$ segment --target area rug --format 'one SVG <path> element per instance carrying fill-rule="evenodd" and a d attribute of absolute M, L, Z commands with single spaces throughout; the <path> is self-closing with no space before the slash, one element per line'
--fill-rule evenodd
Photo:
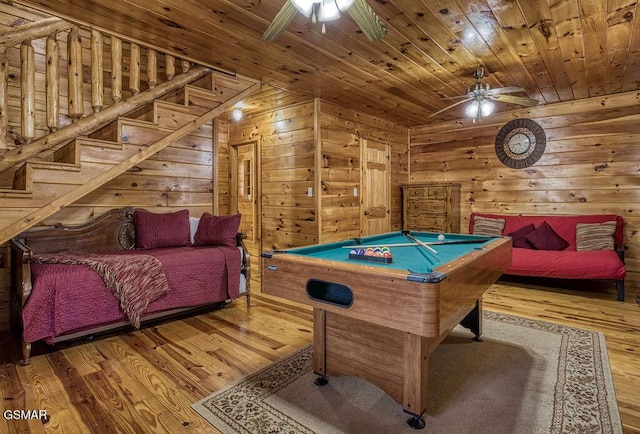
<path fill-rule="evenodd" d="M 603 335 L 597 332 L 485 311 L 483 325 L 483 343 L 472 342 L 468 331 L 458 326 L 429 357 L 428 406 L 424 417 L 427 426 L 419 432 L 408 426 L 401 406 L 375 386 L 359 378 L 347 376 L 330 377 L 328 385 L 320 387 L 313 384 L 315 376 L 312 372 L 312 348 L 308 346 L 224 390 L 217 392 L 193 405 L 195 410 L 223 433 L 319 433 L 493 433 L 622 433 L 622 429 Z"/>

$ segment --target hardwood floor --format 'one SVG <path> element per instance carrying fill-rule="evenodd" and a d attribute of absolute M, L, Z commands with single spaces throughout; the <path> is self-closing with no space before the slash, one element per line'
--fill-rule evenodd
<path fill-rule="evenodd" d="M 182 432 L 213 433 L 218 432 L 190 408 L 191 404 L 214 391 L 230 384 L 311 342 L 311 310 L 271 297 L 253 294 L 250 307 L 241 299 L 221 310 L 158 325 L 138 331 L 109 336 L 78 345 L 60 345 L 56 351 L 42 353 L 33 357 L 30 365 L 23 367 L 11 363 L 18 353 L 12 339 L 6 334 L 0 338 L 3 349 L 0 370 L 3 415 L 5 410 L 46 410 L 50 419 L 44 424 L 39 420 L 9 420 L 0 417 L 0 433 L 137 433 Z M 616 391 L 625 433 L 640 433 L 640 307 L 634 303 L 618 303 L 611 294 L 546 289 L 509 283 L 493 285 L 484 298 L 485 309 L 579 327 L 600 330 L 605 334 Z"/>

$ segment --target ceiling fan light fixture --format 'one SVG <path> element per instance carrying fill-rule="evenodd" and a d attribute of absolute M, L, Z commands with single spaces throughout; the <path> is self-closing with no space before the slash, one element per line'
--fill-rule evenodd
<path fill-rule="evenodd" d="M 355 0 L 291 0 L 292 3 L 299 12 L 306 17 L 312 16 L 321 22 L 332 21 L 338 19 L 343 11 L 344 12 L 352 6 Z"/>
<path fill-rule="evenodd" d="M 472 118 L 477 118 L 480 106 L 480 105 L 479 101 L 475 100 L 473 100 L 466 106 L 465 111 L 465 115 Z"/>
<path fill-rule="evenodd" d="M 315 2 L 311 0 L 291 0 L 292 3 L 299 12 L 306 17 L 309 17 L 313 11 L 313 7 Z"/>
<path fill-rule="evenodd" d="M 495 104 L 491 101 L 486 99 L 483 99 L 480 103 L 480 113 L 483 118 L 492 114 L 495 108 Z"/>
<path fill-rule="evenodd" d="M 322 22 L 332 21 L 338 19 L 340 16 L 340 10 L 337 5 L 337 3 L 333 0 L 324 0 L 320 5 L 318 13 L 318 20 Z"/>

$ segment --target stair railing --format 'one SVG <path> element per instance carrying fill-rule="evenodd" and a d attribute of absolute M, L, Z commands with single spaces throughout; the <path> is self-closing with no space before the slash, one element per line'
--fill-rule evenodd
<path fill-rule="evenodd" d="M 19 163 L 15 158 L 2 158 L 7 153 L 19 153 L 19 147 L 29 144 L 66 126 L 148 89 L 152 89 L 164 82 L 173 80 L 176 75 L 176 59 L 173 54 L 159 52 L 153 48 L 90 28 L 78 25 L 56 18 L 47 18 L 42 20 L 22 25 L 0 35 L 0 171 L 8 169 L 9 159 L 12 165 Z M 10 107 L 18 104 L 10 104 L 11 93 L 7 88 L 16 84 L 10 71 L 16 67 L 9 64 L 9 59 L 17 57 L 15 52 L 19 50 L 20 120 L 9 118 Z M 191 62 L 186 59 L 179 61 L 183 74 L 191 69 Z M 43 55 L 45 59 L 43 71 L 38 71 L 36 58 Z M 36 99 L 40 92 L 44 93 L 45 105 L 39 108 Z M 37 78 L 44 74 L 44 89 L 37 89 L 40 84 Z M 85 109 L 85 97 L 90 98 L 91 111 Z M 86 70 L 90 71 L 90 82 L 83 77 Z M 38 119 L 46 119 L 46 125 L 37 125 Z M 66 98 L 61 91 L 66 81 Z M 90 59 L 90 65 L 83 65 L 83 59 Z M 144 77 L 140 65 L 144 60 Z M 128 75 L 128 83 L 123 80 L 124 74 Z M 59 47 L 66 44 L 66 52 Z M 105 85 L 104 78 L 111 76 Z M 158 74 L 163 67 L 165 74 Z M 44 44 L 36 41 L 44 38 Z M 60 66 L 66 63 L 66 69 Z"/>

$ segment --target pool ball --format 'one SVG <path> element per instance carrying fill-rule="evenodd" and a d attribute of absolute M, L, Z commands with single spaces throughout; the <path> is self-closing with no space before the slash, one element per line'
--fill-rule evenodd
<path fill-rule="evenodd" d="M 445 236 L 443 234 L 439 234 L 437 238 L 439 241 L 443 241 L 445 238 Z"/>

